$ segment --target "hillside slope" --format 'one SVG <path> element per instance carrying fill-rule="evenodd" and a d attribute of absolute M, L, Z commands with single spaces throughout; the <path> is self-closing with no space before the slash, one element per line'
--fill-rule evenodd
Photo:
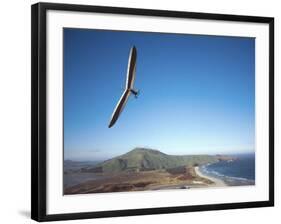
<path fill-rule="evenodd" d="M 144 148 L 136 148 L 131 151 L 125 154 L 113 158 L 105 161 L 93 168 L 92 171 L 98 170 L 104 172 L 111 172 L 132 171 L 153 170 L 162 169 L 166 169 L 173 168 L 181 166 L 189 166 L 200 165 L 208 163 L 219 162 L 219 156 L 205 155 L 183 155 L 185 156 L 168 155 L 157 150 L 150 149 Z"/>

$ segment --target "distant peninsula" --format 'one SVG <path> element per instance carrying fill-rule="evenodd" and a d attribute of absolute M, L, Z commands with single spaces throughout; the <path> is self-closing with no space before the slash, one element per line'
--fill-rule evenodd
<path fill-rule="evenodd" d="M 124 154 L 102 162 L 92 165 L 88 164 L 72 172 L 64 173 L 70 177 L 83 179 L 85 176 L 85 180 L 71 186 L 64 186 L 64 193 L 66 194 L 101 193 L 127 191 L 153 190 L 170 189 L 184 189 L 203 186 L 222 186 L 226 185 L 223 181 L 213 177 L 208 177 L 200 172 L 198 167 L 206 164 L 215 163 L 221 161 L 232 161 L 237 158 L 225 155 L 168 155 L 158 150 L 146 148 L 134 148 L 134 149 Z"/>
<path fill-rule="evenodd" d="M 231 160 L 235 159 L 234 157 L 219 155 L 169 155 L 162 152 L 158 150 L 145 148 L 135 148 L 127 153 L 113 158 L 96 165 L 95 167 L 82 169 L 82 171 L 91 172 L 102 172 L 106 173 L 129 172 L 134 172 L 154 170 L 165 169 L 171 169 L 176 168 L 182 166 L 186 166 L 190 167 L 194 166 L 198 166 L 209 163 L 214 163 L 223 160 Z"/>

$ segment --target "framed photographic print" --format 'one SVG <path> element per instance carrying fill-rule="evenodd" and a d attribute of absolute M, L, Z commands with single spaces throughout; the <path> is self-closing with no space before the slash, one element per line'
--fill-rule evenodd
<path fill-rule="evenodd" d="M 269 206 L 274 206 L 274 29 L 274 18 L 172 11 L 45 3 L 39 3 L 32 6 L 32 218 L 38 221 L 45 221 L 198 211 Z"/>

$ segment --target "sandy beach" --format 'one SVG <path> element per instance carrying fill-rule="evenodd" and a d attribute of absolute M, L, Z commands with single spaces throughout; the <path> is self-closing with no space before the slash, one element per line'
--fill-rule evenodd
<path fill-rule="evenodd" d="M 194 168 L 197 175 L 203 178 L 211 180 L 214 184 L 210 185 L 211 186 L 218 187 L 227 186 L 227 185 L 224 181 L 214 177 L 208 176 L 202 173 L 199 169 L 199 167 L 196 167 Z"/>

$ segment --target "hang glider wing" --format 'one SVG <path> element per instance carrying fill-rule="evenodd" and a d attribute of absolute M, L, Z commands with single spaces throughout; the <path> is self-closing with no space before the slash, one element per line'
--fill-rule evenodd
<path fill-rule="evenodd" d="M 125 90 L 122 95 L 116 107 L 115 108 L 111 118 L 111 120 L 108 127 L 110 128 L 114 125 L 118 118 L 124 108 L 127 101 L 130 95 L 130 90 Z"/>
<path fill-rule="evenodd" d="M 127 74 L 126 85 L 126 89 L 133 89 L 133 87 L 135 79 L 136 66 L 136 62 L 137 52 L 135 47 L 132 47 L 130 53 L 128 63 Z"/>
<path fill-rule="evenodd" d="M 126 80 L 126 88 L 117 104 L 111 117 L 111 119 L 108 127 L 111 128 L 115 123 L 123 110 L 130 95 L 132 93 L 136 96 L 138 95 L 138 91 L 134 90 L 133 87 L 135 78 L 136 66 L 136 58 L 137 54 L 136 49 L 135 47 L 132 47 L 130 51 L 128 63 L 127 73 Z"/>

